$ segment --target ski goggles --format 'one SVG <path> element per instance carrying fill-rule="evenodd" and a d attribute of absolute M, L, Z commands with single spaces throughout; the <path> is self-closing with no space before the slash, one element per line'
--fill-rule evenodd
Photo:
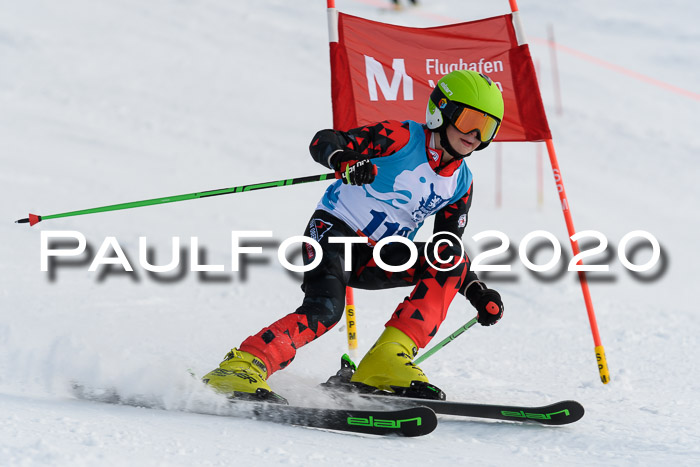
<path fill-rule="evenodd" d="M 495 136 L 501 124 L 501 120 L 492 115 L 470 106 L 463 104 L 454 102 L 446 98 L 440 89 L 436 87 L 431 96 L 432 101 L 442 113 L 444 118 L 451 123 L 461 132 L 466 134 L 476 130 L 478 132 L 480 141 L 485 143 L 491 141 Z"/>
<path fill-rule="evenodd" d="M 455 127 L 461 132 L 465 134 L 475 130 L 478 131 L 480 141 L 485 142 L 491 141 L 495 136 L 500 125 L 500 121 L 494 117 L 477 109 L 465 106 L 457 106 L 462 108 L 458 110 L 457 115 L 449 119 Z"/>

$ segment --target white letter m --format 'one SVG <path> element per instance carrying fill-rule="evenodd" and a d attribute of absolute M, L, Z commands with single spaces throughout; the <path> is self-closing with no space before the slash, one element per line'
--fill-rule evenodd
<path fill-rule="evenodd" d="M 392 68 L 394 72 L 391 85 L 389 85 L 387 77 L 381 64 L 372 57 L 365 55 L 366 74 L 370 99 L 372 101 L 378 101 L 377 83 L 387 101 L 396 101 L 400 84 L 403 77 L 403 100 L 413 100 L 413 81 L 411 77 L 406 74 L 405 68 L 404 59 L 393 59 Z"/>

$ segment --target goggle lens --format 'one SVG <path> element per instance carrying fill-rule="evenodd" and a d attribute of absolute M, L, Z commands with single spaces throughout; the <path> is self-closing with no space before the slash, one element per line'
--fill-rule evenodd
<path fill-rule="evenodd" d="M 480 134 L 479 139 L 483 142 L 490 142 L 494 137 L 500 124 L 496 118 L 477 110 L 470 108 L 462 107 L 461 112 L 453 121 L 454 126 L 461 132 L 466 134 L 477 129 Z"/>

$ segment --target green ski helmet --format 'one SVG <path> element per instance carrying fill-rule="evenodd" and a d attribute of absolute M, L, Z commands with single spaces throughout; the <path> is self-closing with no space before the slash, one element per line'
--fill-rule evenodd
<path fill-rule="evenodd" d="M 426 125 L 431 131 L 439 132 L 441 139 L 440 143 L 454 158 L 461 158 L 466 156 L 457 153 L 449 143 L 446 133 L 449 124 L 454 125 L 457 129 L 465 134 L 476 130 L 481 143 L 475 150 L 481 150 L 487 147 L 495 137 L 500 127 L 504 112 L 504 105 L 501 92 L 496 84 L 486 75 L 470 70 L 456 70 L 444 76 L 439 80 L 428 101 L 426 112 Z"/>

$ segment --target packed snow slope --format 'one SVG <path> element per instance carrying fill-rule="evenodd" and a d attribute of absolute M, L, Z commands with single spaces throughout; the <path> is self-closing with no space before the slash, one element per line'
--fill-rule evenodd
<path fill-rule="evenodd" d="M 588 320 L 575 272 L 533 273 L 526 269 L 516 253 L 521 239 L 534 229 L 552 232 L 562 244 L 564 269 L 571 256 L 556 189 L 545 164 L 543 204 L 537 201 L 537 144 L 495 144 L 467 160 L 475 176 L 475 195 L 465 242 L 473 253 L 486 247 L 470 237 L 485 230 L 500 230 L 510 238 L 513 253 L 493 260 L 512 265 L 512 272 L 482 274 L 489 285 L 502 293 L 506 316 L 494 328 L 473 328 L 421 366 L 455 400 L 501 403 L 542 404 L 561 399 L 578 399 L 586 408 L 585 418 L 573 425 L 557 428 L 443 418 L 435 433 L 419 439 L 376 439 L 193 413 L 219 413 L 226 404 L 189 377 L 187 368 L 200 376 L 215 367 L 230 347 L 300 304 L 299 280 L 278 265 L 275 244 L 301 232 L 326 186 L 323 182 L 108 213 L 49 220 L 32 227 L 12 223 L 28 213 L 45 214 L 326 172 L 307 155 L 312 134 L 332 124 L 325 2 L 195 0 L 94 2 L 87 0 L 1 2 L 0 38 L 0 465 L 399 465 L 544 465 L 696 465 L 700 463 L 699 396 L 700 321 L 697 310 L 700 144 L 697 127 L 700 85 L 700 3 L 687 1 L 560 2 L 521 0 L 521 13 L 540 72 L 542 92 L 577 230 L 597 230 L 607 236 L 609 247 L 590 261 L 610 265 L 610 272 L 590 273 L 591 291 L 613 382 L 605 386 L 599 381 Z M 420 7 L 392 13 L 387 2 L 336 0 L 341 12 L 418 28 L 508 13 L 508 1 L 425 0 Z M 314 404 L 316 385 L 335 372 L 346 344 L 342 325 L 300 351 L 293 365 L 269 379 L 274 389 L 298 404 Z M 408 288 L 356 294 L 361 351 L 367 351 Z M 661 260 L 650 272 L 631 273 L 616 255 L 622 236 L 637 229 L 651 233 L 661 243 Z M 39 270 L 42 231 L 78 231 L 86 237 L 91 254 L 59 260 L 49 273 Z M 125 394 L 150 394 L 165 410 L 101 405 L 75 399 L 69 388 L 74 381 L 100 388 L 113 387 Z M 231 231 L 271 230 L 274 236 L 243 272 L 231 272 Z M 180 237 L 183 266 L 172 273 L 150 274 L 139 265 L 139 237 L 145 237 L 156 265 L 169 262 L 174 237 Z M 90 273 L 89 265 L 106 237 L 115 237 L 135 271 L 105 265 Z M 465 300 L 457 298 L 435 341 L 444 337 L 475 315 Z M 556 113 L 550 49 L 544 42 L 550 24 L 556 35 L 563 113 Z M 648 241 L 627 245 L 629 260 L 642 265 L 652 256 Z M 222 265 L 223 271 L 191 272 L 191 251 L 200 252 L 199 264 Z M 503 154 L 502 206 L 497 205 L 497 151 Z M 529 253 L 539 265 L 551 258 L 551 247 Z"/>

